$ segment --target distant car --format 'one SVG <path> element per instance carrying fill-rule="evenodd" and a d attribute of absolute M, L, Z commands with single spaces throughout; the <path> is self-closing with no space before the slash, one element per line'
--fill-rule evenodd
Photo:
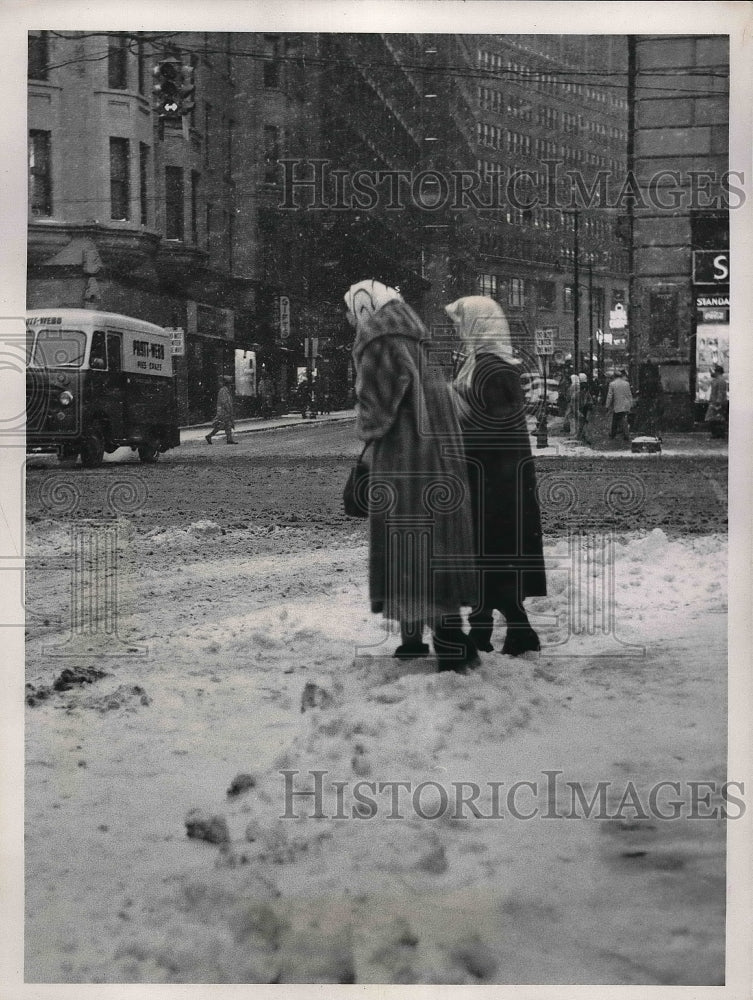
<path fill-rule="evenodd" d="M 544 396 L 544 381 L 543 376 L 526 374 L 520 377 L 527 405 L 530 410 L 538 410 L 541 406 Z M 559 392 L 557 384 L 554 380 L 547 379 L 546 388 L 547 413 L 556 413 L 558 409 L 558 400 Z"/>

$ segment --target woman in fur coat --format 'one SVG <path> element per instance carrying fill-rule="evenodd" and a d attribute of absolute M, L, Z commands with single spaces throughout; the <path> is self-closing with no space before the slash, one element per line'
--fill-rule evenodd
<path fill-rule="evenodd" d="M 523 607 L 525 597 L 546 595 L 540 511 L 537 497 L 536 478 L 525 415 L 525 400 L 520 380 L 522 365 L 513 355 L 509 326 L 500 304 L 487 297 L 473 296 L 459 299 L 445 308 L 459 332 L 465 359 L 454 380 L 468 463 L 481 572 L 482 600 L 470 617 L 472 639 L 479 650 L 492 651 L 493 609 L 500 611 L 508 624 L 502 652 L 513 655 L 540 649 L 540 643 Z"/>
<path fill-rule="evenodd" d="M 474 604 L 477 585 L 471 564 L 472 520 L 469 489 L 459 427 L 454 409 L 451 388 L 426 354 L 424 344 L 429 335 L 418 316 L 396 291 L 372 279 L 353 284 L 345 296 L 349 321 L 356 329 L 353 355 L 356 369 L 357 435 L 371 445 L 365 456 L 370 466 L 369 509 L 369 589 L 372 612 L 401 623 L 401 643 L 394 655 L 405 658 L 428 655 L 428 647 L 422 640 L 424 626 L 431 628 L 440 669 L 462 669 L 479 661 L 474 646 L 460 628 L 460 606 Z"/>

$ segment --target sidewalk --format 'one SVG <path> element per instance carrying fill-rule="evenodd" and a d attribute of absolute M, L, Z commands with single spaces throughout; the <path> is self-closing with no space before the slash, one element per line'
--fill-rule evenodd
<path fill-rule="evenodd" d="M 258 418 L 242 418 L 235 421 L 235 432 L 236 436 L 254 432 L 267 431 L 294 426 L 299 427 L 313 427 L 324 424 L 351 420 L 355 420 L 355 414 L 352 410 L 337 411 L 311 419 L 303 419 L 299 412 L 266 419 Z M 181 443 L 202 440 L 212 427 L 212 421 L 201 424 L 188 426 L 180 428 Z M 224 431 L 220 431 L 216 436 L 217 441 L 224 440 Z"/>
<path fill-rule="evenodd" d="M 610 440 L 607 431 L 606 415 L 599 413 L 594 421 L 588 425 L 588 434 L 594 445 L 586 445 L 562 433 L 563 418 L 555 416 L 549 418 L 548 448 L 537 448 L 535 429 L 531 436 L 531 445 L 534 455 L 549 456 L 555 455 L 579 457 L 597 456 L 601 458 L 630 458 L 660 461 L 664 457 L 690 457 L 695 458 L 728 457 L 728 441 L 724 439 L 712 439 L 707 431 L 681 432 L 666 431 L 661 434 L 662 452 L 652 454 L 631 452 L 631 444 L 620 439 Z M 631 439 L 642 435 L 641 430 L 630 434 Z"/>
<path fill-rule="evenodd" d="M 662 452 L 655 454 L 632 453 L 629 444 L 620 440 L 611 440 L 596 427 L 593 446 L 584 445 L 567 436 L 562 435 L 562 419 L 552 415 L 549 420 L 548 447 L 538 448 L 534 420 L 529 418 L 530 439 L 533 455 L 542 457 L 569 456 L 580 458 L 595 456 L 606 458 L 629 458 L 661 461 L 662 457 L 694 457 L 698 458 L 728 456 L 728 440 L 714 440 L 705 431 L 691 432 L 667 432 L 662 434 Z M 355 412 L 351 409 L 318 416 L 314 419 L 303 419 L 297 411 L 269 419 L 255 418 L 243 418 L 236 421 L 235 432 L 237 436 L 264 431 L 270 431 L 290 427 L 314 428 L 328 423 L 355 421 Z M 181 443 L 201 441 L 212 426 L 211 421 L 203 424 L 180 428 Z M 216 437 L 218 441 L 223 440 L 225 433 L 221 431 Z"/>

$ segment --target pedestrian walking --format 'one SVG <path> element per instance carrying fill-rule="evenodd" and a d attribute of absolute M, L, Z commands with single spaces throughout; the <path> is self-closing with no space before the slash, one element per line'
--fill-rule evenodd
<path fill-rule="evenodd" d="M 578 417 L 577 440 L 588 445 L 592 444 L 588 431 L 588 426 L 590 422 L 590 417 L 594 409 L 594 399 L 589 386 L 587 377 L 585 373 L 579 373 L 579 383 L 578 406 Z"/>
<path fill-rule="evenodd" d="M 614 440 L 619 430 L 625 441 L 630 441 L 628 417 L 633 405 L 633 396 L 627 378 L 627 373 L 625 369 L 621 369 L 609 385 L 606 401 L 606 409 L 611 416 L 610 438 Z"/>
<path fill-rule="evenodd" d="M 428 646 L 422 641 L 424 626 L 431 628 L 440 670 L 462 670 L 479 662 L 475 648 L 461 627 L 460 607 L 473 604 L 476 596 L 475 576 L 466 563 L 473 544 L 470 495 L 460 433 L 450 387 L 424 347 L 430 336 L 418 316 L 397 291 L 371 279 L 352 285 L 345 296 L 348 320 L 356 329 L 354 348 L 357 432 L 361 440 L 370 444 L 366 454 L 370 467 L 369 542 L 369 592 L 372 611 L 400 623 L 401 641 L 394 655 L 401 659 L 428 655 Z"/>
<path fill-rule="evenodd" d="M 455 301 L 445 309 L 457 328 L 466 358 L 454 381 L 468 465 L 482 590 L 478 604 L 469 617 L 472 638 L 478 650 L 492 651 L 493 611 L 498 610 L 505 618 L 507 629 L 502 652 L 513 656 L 540 649 L 539 637 L 531 625 L 522 602 L 528 597 L 547 595 L 540 511 L 538 502 L 535 471 L 525 413 L 525 401 L 520 378 L 522 364 L 514 358 L 508 322 L 500 305 L 488 297 L 472 296 Z M 494 563 L 494 568 L 484 569 L 485 559 Z"/>
<path fill-rule="evenodd" d="M 263 374 L 258 382 L 257 391 L 260 402 L 260 414 L 263 419 L 267 419 L 272 416 L 272 386 L 271 382 L 267 376 Z"/>
<path fill-rule="evenodd" d="M 224 428 L 227 444 L 237 444 L 233 434 L 234 426 L 234 405 L 232 392 L 233 376 L 226 375 L 221 378 L 217 398 L 215 419 L 211 430 L 205 437 L 206 442 L 211 445 L 213 436 Z"/>
<path fill-rule="evenodd" d="M 565 425 L 563 429 L 574 438 L 578 436 L 580 401 L 580 381 L 577 374 L 570 375 L 570 385 L 568 389 L 567 402 L 567 407 L 565 417 Z"/>
<path fill-rule="evenodd" d="M 728 395 L 724 367 L 718 364 L 713 367 L 712 372 L 709 401 L 705 416 L 705 421 L 709 427 L 711 437 L 717 439 L 725 437 L 727 430 L 727 415 Z"/>

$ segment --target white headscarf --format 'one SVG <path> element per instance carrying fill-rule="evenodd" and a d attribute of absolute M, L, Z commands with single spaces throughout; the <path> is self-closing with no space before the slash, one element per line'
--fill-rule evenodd
<path fill-rule="evenodd" d="M 403 301 L 401 294 L 396 290 L 372 279 L 365 279 L 351 286 L 344 297 L 348 309 L 355 320 L 356 329 L 360 328 L 371 316 L 389 302 L 394 300 Z"/>
<path fill-rule="evenodd" d="M 481 353 L 493 353 L 509 363 L 516 364 L 520 363 L 514 357 L 509 326 L 506 316 L 500 305 L 493 299 L 483 296 L 469 296 L 457 300 L 445 307 L 445 311 L 457 327 L 466 357 L 455 378 L 456 387 L 469 389 L 473 376 L 477 355 Z"/>

